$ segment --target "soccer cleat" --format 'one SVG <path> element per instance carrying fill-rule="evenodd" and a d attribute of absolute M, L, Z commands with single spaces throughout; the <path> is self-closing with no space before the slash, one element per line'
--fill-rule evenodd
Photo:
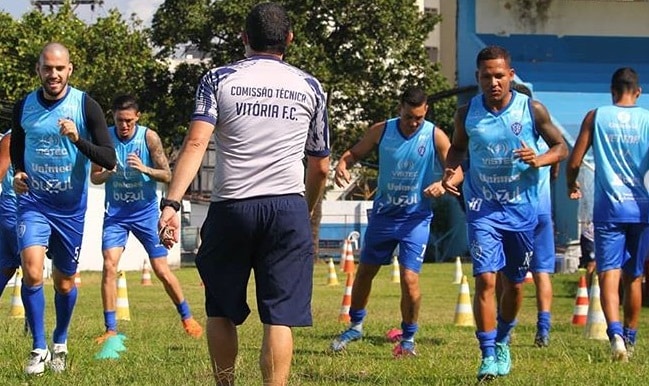
<path fill-rule="evenodd" d="M 63 344 L 53 344 L 52 357 L 50 362 L 50 366 L 53 372 L 58 373 L 64 372 L 66 369 L 66 360 L 68 352 L 67 344 L 63 343 Z"/>
<path fill-rule="evenodd" d="M 498 376 L 505 376 L 509 374 L 511 370 L 512 363 L 511 362 L 511 358 L 509 345 L 505 343 L 496 343 L 495 351 L 496 353 L 496 362 L 497 366 Z"/>
<path fill-rule="evenodd" d="M 27 375 L 42 375 L 45 370 L 45 365 L 51 361 L 51 355 L 48 349 L 35 349 L 31 351 L 26 366 L 25 364 L 24 370 Z"/>
<path fill-rule="evenodd" d="M 540 348 L 547 347 L 549 346 L 549 335 L 541 335 L 537 333 L 534 340 L 534 345 Z"/>
<path fill-rule="evenodd" d="M 200 325 L 193 317 L 190 317 L 182 321 L 185 332 L 190 336 L 194 338 L 198 338 L 202 337 L 203 329 Z"/>
<path fill-rule="evenodd" d="M 102 344 L 109 338 L 117 335 L 117 332 L 113 330 L 107 330 L 100 336 L 95 339 L 95 342 L 98 344 Z"/>
<path fill-rule="evenodd" d="M 396 345 L 393 349 L 392 353 L 395 358 L 400 358 L 412 356 L 416 356 L 415 347 L 414 341 L 402 341 Z"/>
<path fill-rule="evenodd" d="M 635 349 L 635 344 L 630 341 L 626 338 L 623 340 L 625 341 L 625 345 L 627 352 L 627 356 L 630 360 L 633 357 Z"/>
<path fill-rule="evenodd" d="M 477 378 L 479 382 L 488 381 L 494 380 L 498 375 L 498 368 L 496 360 L 493 356 L 489 356 L 482 359 L 482 361 L 478 371 Z"/>
<path fill-rule="evenodd" d="M 331 346 L 332 351 L 337 352 L 342 350 L 346 347 L 348 343 L 361 339 L 362 335 L 362 332 L 351 328 L 342 333 L 332 341 Z"/>
<path fill-rule="evenodd" d="M 615 334 L 611 340 L 611 349 L 612 355 L 611 357 L 613 362 L 628 362 L 628 354 L 627 349 L 625 345 L 624 339 L 619 335 Z"/>

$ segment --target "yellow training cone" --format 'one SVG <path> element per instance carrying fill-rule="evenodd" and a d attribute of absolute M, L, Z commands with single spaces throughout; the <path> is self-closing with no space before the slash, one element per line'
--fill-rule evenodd
<path fill-rule="evenodd" d="M 400 283 L 400 272 L 398 260 L 397 256 L 394 256 L 392 262 L 392 269 L 391 282 L 394 283 Z"/>
<path fill-rule="evenodd" d="M 475 322 L 472 310 L 472 307 L 470 297 L 468 281 L 466 276 L 463 276 L 461 281 L 460 290 L 458 297 L 455 313 L 454 322 L 455 326 L 475 326 Z"/>
<path fill-rule="evenodd" d="M 25 318 L 25 311 L 22 300 L 21 296 L 22 278 L 22 272 L 20 267 L 16 271 L 14 282 L 14 286 L 11 298 L 11 305 L 9 315 L 12 318 Z"/>
<path fill-rule="evenodd" d="M 116 319 L 130 321 L 130 316 L 128 298 L 126 278 L 124 271 L 120 271 L 117 283 L 117 289 L 116 312 Z"/>
<path fill-rule="evenodd" d="M 461 284 L 463 276 L 465 276 L 463 274 L 461 260 L 460 255 L 456 257 L 455 265 L 455 269 L 454 280 L 451 284 Z"/>
<path fill-rule="evenodd" d="M 594 275 L 590 291 L 590 298 L 588 310 L 588 315 L 584 333 L 587 338 L 601 340 L 608 340 L 608 337 L 606 333 L 607 327 L 605 316 L 603 312 L 600 300 L 600 292 L 599 281 L 597 275 Z"/>
<path fill-rule="evenodd" d="M 330 258 L 328 262 L 328 276 L 327 285 L 330 286 L 335 286 L 339 285 L 339 281 L 338 280 L 334 263 L 332 258 Z"/>

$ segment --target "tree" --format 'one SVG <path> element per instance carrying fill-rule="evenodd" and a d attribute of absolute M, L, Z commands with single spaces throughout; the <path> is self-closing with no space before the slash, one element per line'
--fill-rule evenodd
<path fill-rule="evenodd" d="M 112 116 L 108 112 L 113 98 L 120 93 L 129 93 L 139 96 L 148 119 L 142 121 L 156 127 L 159 113 L 148 108 L 157 106 L 150 98 L 142 98 L 151 90 L 161 91 L 162 80 L 168 79 L 167 63 L 156 60 L 149 38 L 149 31 L 141 26 L 141 21 L 135 18 L 125 21 L 117 10 L 110 10 L 107 16 L 98 19 L 94 24 L 88 25 L 75 15 L 70 2 L 66 2 L 56 13 L 46 14 L 35 11 L 25 14 L 21 20 L 13 20 L 8 14 L 0 13 L 0 28 L 3 32 L 3 38 L 0 42 L 0 81 L 3 86 L 0 90 L 0 101 L 12 104 L 31 90 L 39 86 L 39 81 L 34 71 L 38 56 L 44 44 L 51 41 L 61 42 L 69 48 L 74 69 L 69 83 L 87 92 L 107 111 L 107 117 L 112 121 Z M 175 128 L 158 127 L 161 137 L 166 138 L 175 136 Z M 3 114 L 3 123 L 9 124 L 10 112 Z M 165 89 L 161 96 L 169 92 Z"/>
<path fill-rule="evenodd" d="M 288 62 L 306 70 L 320 79 L 329 95 L 330 117 L 333 159 L 339 158 L 340 154 L 358 140 L 369 124 L 395 115 L 398 97 L 404 84 L 418 84 L 432 94 L 449 88 L 436 65 L 429 61 L 423 42 L 441 17 L 419 12 L 413 0 L 376 0 L 371 2 L 358 0 L 288 0 L 283 2 L 291 17 L 295 38 L 285 58 Z M 247 13 L 258 0 L 222 1 L 196 0 L 165 0 L 153 17 L 152 30 L 152 41 L 161 48 L 160 55 L 165 56 L 186 45 L 195 46 L 207 54 L 214 66 L 243 58 L 244 52 L 240 37 Z M 450 132 L 455 104 L 455 99 L 446 99 L 435 104 L 431 109 L 435 114 L 434 121 Z M 199 79 L 179 78 L 188 74 L 175 73 L 175 84 L 196 84 Z M 369 180 L 376 177 L 373 171 L 361 168 L 361 187 Z M 175 100 L 176 109 L 186 110 L 191 100 Z M 376 164 L 376 154 L 366 160 Z"/>

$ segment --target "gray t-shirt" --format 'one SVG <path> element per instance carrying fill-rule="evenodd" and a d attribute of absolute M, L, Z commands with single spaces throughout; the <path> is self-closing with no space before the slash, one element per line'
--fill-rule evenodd
<path fill-rule="evenodd" d="M 215 125 L 216 163 L 211 201 L 219 201 L 262 196 L 304 193 L 304 168 L 303 159 L 305 155 L 325 157 L 329 155 L 329 133 L 325 93 L 317 79 L 301 70 L 273 57 L 265 56 L 254 56 L 241 61 L 213 69 L 204 75 L 197 89 L 195 110 L 191 120 L 201 120 Z"/>

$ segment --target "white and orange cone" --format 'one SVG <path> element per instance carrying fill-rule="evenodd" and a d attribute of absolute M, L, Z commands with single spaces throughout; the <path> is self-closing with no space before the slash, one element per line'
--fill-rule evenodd
<path fill-rule="evenodd" d="M 582 275 L 579 280 L 578 288 L 575 302 L 575 306 L 573 310 L 572 324 L 578 326 L 586 326 L 588 317 L 589 303 L 588 292 L 586 282 L 586 277 Z"/>
<path fill-rule="evenodd" d="M 455 268 L 454 279 L 452 283 L 453 284 L 461 284 L 463 276 L 462 265 L 460 256 L 457 256 L 456 259 L 455 264 Z"/>
<path fill-rule="evenodd" d="M 587 322 L 585 328 L 585 336 L 590 339 L 603 340 L 608 340 L 608 337 L 606 333 L 607 327 L 605 316 L 603 312 L 600 300 L 600 290 L 598 277 L 594 275 L 590 291 L 590 298 Z"/>
<path fill-rule="evenodd" d="M 128 297 L 126 278 L 124 271 L 120 271 L 118 275 L 117 288 L 116 311 L 116 319 L 130 321 L 130 315 Z"/>
<path fill-rule="evenodd" d="M 77 266 L 77 270 L 74 276 L 74 283 L 76 287 L 80 287 L 81 285 L 81 280 L 79 268 Z"/>
<path fill-rule="evenodd" d="M 532 274 L 531 271 L 528 270 L 524 279 L 524 283 L 534 283 L 534 279 Z"/>
<path fill-rule="evenodd" d="M 25 318 L 25 311 L 21 296 L 22 278 L 22 272 L 20 267 L 16 271 L 13 290 L 11 298 L 11 306 L 9 312 L 9 316 L 12 318 Z"/>
<path fill-rule="evenodd" d="M 347 275 L 346 284 L 345 288 L 338 320 L 341 322 L 350 322 L 350 317 L 349 313 L 351 305 L 352 291 L 353 284 L 354 278 L 354 273 L 348 273 Z"/>
<path fill-rule="evenodd" d="M 400 269 L 398 260 L 397 256 L 394 256 L 392 262 L 392 267 L 391 282 L 394 283 L 400 283 Z"/>
<path fill-rule="evenodd" d="M 145 260 L 144 262 L 142 272 L 141 281 L 141 285 L 144 286 L 151 286 L 152 284 L 151 275 L 151 271 L 147 262 Z"/>
<path fill-rule="evenodd" d="M 352 240 L 345 240 L 344 245 L 345 245 L 344 250 L 344 255 L 340 258 L 344 258 L 343 273 L 353 274 L 355 270 L 355 264 L 352 244 Z"/>
<path fill-rule="evenodd" d="M 457 326 L 466 326 L 470 327 L 475 326 L 475 321 L 472 309 L 469 287 L 468 281 L 466 276 L 463 276 L 461 282 L 460 289 L 458 297 L 455 311 L 454 324 Z"/>
<path fill-rule="evenodd" d="M 330 258 L 328 262 L 328 273 L 327 286 L 335 286 L 339 285 L 339 281 L 338 280 L 334 263 L 332 258 Z"/>

